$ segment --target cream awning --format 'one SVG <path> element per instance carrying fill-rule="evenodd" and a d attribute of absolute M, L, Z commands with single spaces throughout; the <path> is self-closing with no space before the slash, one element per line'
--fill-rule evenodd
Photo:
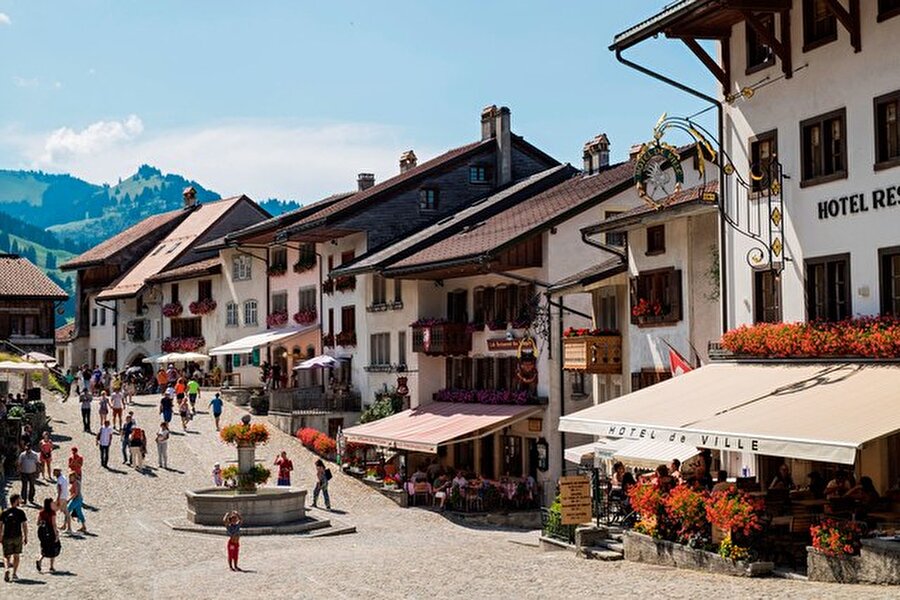
<path fill-rule="evenodd" d="M 866 442 L 900 431 L 900 366 L 861 363 L 789 365 L 720 363 L 708 365 L 680 376 L 602 404 L 562 417 L 560 431 L 637 439 L 661 440 L 699 447 L 848 464 L 855 462 L 857 452 Z"/>
<path fill-rule="evenodd" d="M 666 440 L 637 440 L 625 438 L 614 439 L 607 438 L 586 444 L 566 449 L 564 453 L 566 461 L 579 464 L 586 458 L 591 458 L 596 454 L 603 459 L 621 461 L 627 466 L 649 469 L 653 469 L 662 464 L 669 464 L 671 460 L 677 458 L 683 463 L 700 453 L 696 447 Z"/>
<path fill-rule="evenodd" d="M 251 352 L 256 348 L 266 346 L 276 342 L 284 341 L 292 337 L 316 330 L 318 326 L 293 327 L 271 330 L 256 334 L 251 335 L 222 345 L 209 350 L 209 355 L 214 356 L 233 354 L 247 354 Z"/>
<path fill-rule="evenodd" d="M 612 439 L 602 439 L 589 443 L 565 449 L 564 454 L 566 461 L 579 464 L 586 458 L 592 458 L 595 454 L 604 459 L 612 459 L 616 451 L 624 445 L 628 444 L 631 440 L 623 439 L 614 440 Z"/>

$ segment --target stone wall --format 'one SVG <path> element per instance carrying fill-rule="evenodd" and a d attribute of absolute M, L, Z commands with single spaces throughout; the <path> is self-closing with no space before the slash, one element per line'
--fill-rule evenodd
<path fill-rule="evenodd" d="M 859 556 L 843 557 L 830 557 L 811 547 L 807 547 L 807 567 L 809 580 L 836 583 L 860 583 L 900 585 L 900 542 L 875 539 L 862 540 L 862 548 Z"/>
<path fill-rule="evenodd" d="M 726 559 L 714 553 L 690 548 L 681 544 L 655 539 L 645 535 L 629 531 L 624 534 L 624 545 L 625 559 L 631 561 L 735 576 L 756 577 L 770 575 L 774 568 L 773 562 L 760 562 L 748 563 Z"/>

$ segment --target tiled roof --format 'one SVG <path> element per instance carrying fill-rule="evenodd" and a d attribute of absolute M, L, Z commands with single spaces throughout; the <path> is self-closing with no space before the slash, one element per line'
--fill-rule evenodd
<path fill-rule="evenodd" d="M 70 341 L 75 335 L 75 326 L 74 322 L 58 327 L 55 331 L 55 339 L 56 343 L 64 343 Z"/>
<path fill-rule="evenodd" d="M 97 245 L 78 256 L 62 264 L 60 268 L 66 270 L 98 264 L 109 259 L 114 255 L 171 223 L 176 219 L 184 215 L 183 209 L 172 211 L 151 216 Z"/>
<path fill-rule="evenodd" d="M 496 207 L 516 195 L 539 183 L 555 176 L 558 182 L 567 170 L 570 174 L 573 170 L 571 166 L 559 165 L 534 174 L 487 198 L 478 201 L 452 215 L 446 217 L 434 224 L 410 235 L 396 243 L 360 257 L 345 268 L 339 267 L 332 272 L 334 276 L 347 275 L 365 272 L 409 254 L 425 244 L 432 244 L 439 240 L 442 234 L 464 225 L 481 215 L 488 215 L 497 212 Z"/>
<path fill-rule="evenodd" d="M 243 239 L 269 231 L 289 226 L 301 220 L 316 215 L 337 202 L 344 200 L 352 196 L 358 192 L 345 192 L 334 194 L 314 202 L 270 218 L 240 230 L 230 233 L 221 240 L 224 242 Z"/>
<path fill-rule="evenodd" d="M 496 143 L 494 139 L 488 139 L 458 147 L 420 164 L 415 167 L 386 180 L 367 189 L 353 194 L 332 204 L 324 209 L 302 219 L 296 223 L 284 229 L 285 234 L 314 227 L 322 220 L 364 205 L 370 199 L 401 184 L 412 180 L 444 165 L 478 150 Z"/>
<path fill-rule="evenodd" d="M 167 281 L 173 281 L 181 279 L 185 279 L 206 274 L 221 272 L 221 261 L 219 257 L 214 257 L 209 259 L 203 260 L 173 269 L 164 271 L 152 276 L 148 277 L 146 281 L 152 283 Z"/>
<path fill-rule="evenodd" d="M 627 263 L 623 257 L 613 255 L 597 264 L 556 282 L 551 285 L 549 289 L 550 293 L 559 293 L 571 290 L 575 291 L 579 288 L 592 284 L 627 270 Z"/>
<path fill-rule="evenodd" d="M 194 242 L 228 212 L 235 205 L 247 197 L 239 196 L 202 204 L 190 212 L 184 214 L 184 218 L 168 236 L 130 270 L 97 296 L 99 300 L 131 297 L 139 292 L 144 286 L 147 279 L 163 271 L 187 251 L 191 249 Z"/>
<path fill-rule="evenodd" d="M 12 254 L 0 254 L 0 297 L 63 299 L 69 298 L 66 292 L 46 275 L 42 270 L 25 258 Z"/>
<path fill-rule="evenodd" d="M 492 252 L 530 233 L 547 228 L 560 219 L 565 219 L 570 211 L 577 210 L 585 203 L 595 203 L 631 186 L 635 165 L 629 161 L 618 164 L 592 175 L 578 175 L 536 195 L 530 197 L 499 213 L 473 226 L 469 226 L 438 243 L 424 249 L 391 265 L 389 269 L 403 269 L 471 257 L 476 258 Z"/>
<path fill-rule="evenodd" d="M 658 208 L 645 203 L 632 209 L 603 220 L 598 224 L 587 227 L 582 230 L 590 234 L 608 231 L 634 223 L 647 215 L 658 214 L 694 203 L 699 204 L 707 204 L 701 200 L 705 193 L 717 193 L 719 184 L 714 180 L 677 192 L 669 197 L 664 205 Z M 716 204 L 708 203 L 711 207 Z"/>

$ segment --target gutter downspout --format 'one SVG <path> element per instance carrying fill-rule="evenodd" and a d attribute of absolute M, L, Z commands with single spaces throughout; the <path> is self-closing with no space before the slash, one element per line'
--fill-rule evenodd
<path fill-rule="evenodd" d="M 621 63 L 643 74 L 658 80 L 686 93 L 712 104 L 717 108 L 717 131 L 719 146 L 719 157 L 722 156 L 724 125 L 723 105 L 721 101 L 702 92 L 627 59 L 622 56 L 623 48 L 615 48 L 616 59 Z M 720 249 L 719 253 L 721 309 L 722 313 L 722 333 L 726 332 L 728 328 L 728 304 L 726 246 L 726 222 L 720 215 L 719 223 L 720 229 Z M 724 207 L 726 187 L 724 177 L 719 176 L 719 196 L 720 210 L 724 211 Z"/>
<path fill-rule="evenodd" d="M 625 249 L 610 245 L 591 239 L 588 233 L 584 231 L 581 231 L 581 238 L 583 243 L 590 246 L 607 252 L 619 257 L 627 263 L 627 254 Z"/>

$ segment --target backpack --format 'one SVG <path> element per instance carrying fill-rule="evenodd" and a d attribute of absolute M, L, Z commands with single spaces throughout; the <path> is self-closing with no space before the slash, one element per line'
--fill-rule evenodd
<path fill-rule="evenodd" d="M 324 473 L 326 481 L 330 481 L 332 479 L 333 475 L 330 469 L 326 468 Z"/>
<path fill-rule="evenodd" d="M 50 541 L 54 539 L 53 531 L 50 525 L 49 521 L 41 519 L 38 524 L 38 528 L 37 533 L 39 541 L 45 544 Z"/>

